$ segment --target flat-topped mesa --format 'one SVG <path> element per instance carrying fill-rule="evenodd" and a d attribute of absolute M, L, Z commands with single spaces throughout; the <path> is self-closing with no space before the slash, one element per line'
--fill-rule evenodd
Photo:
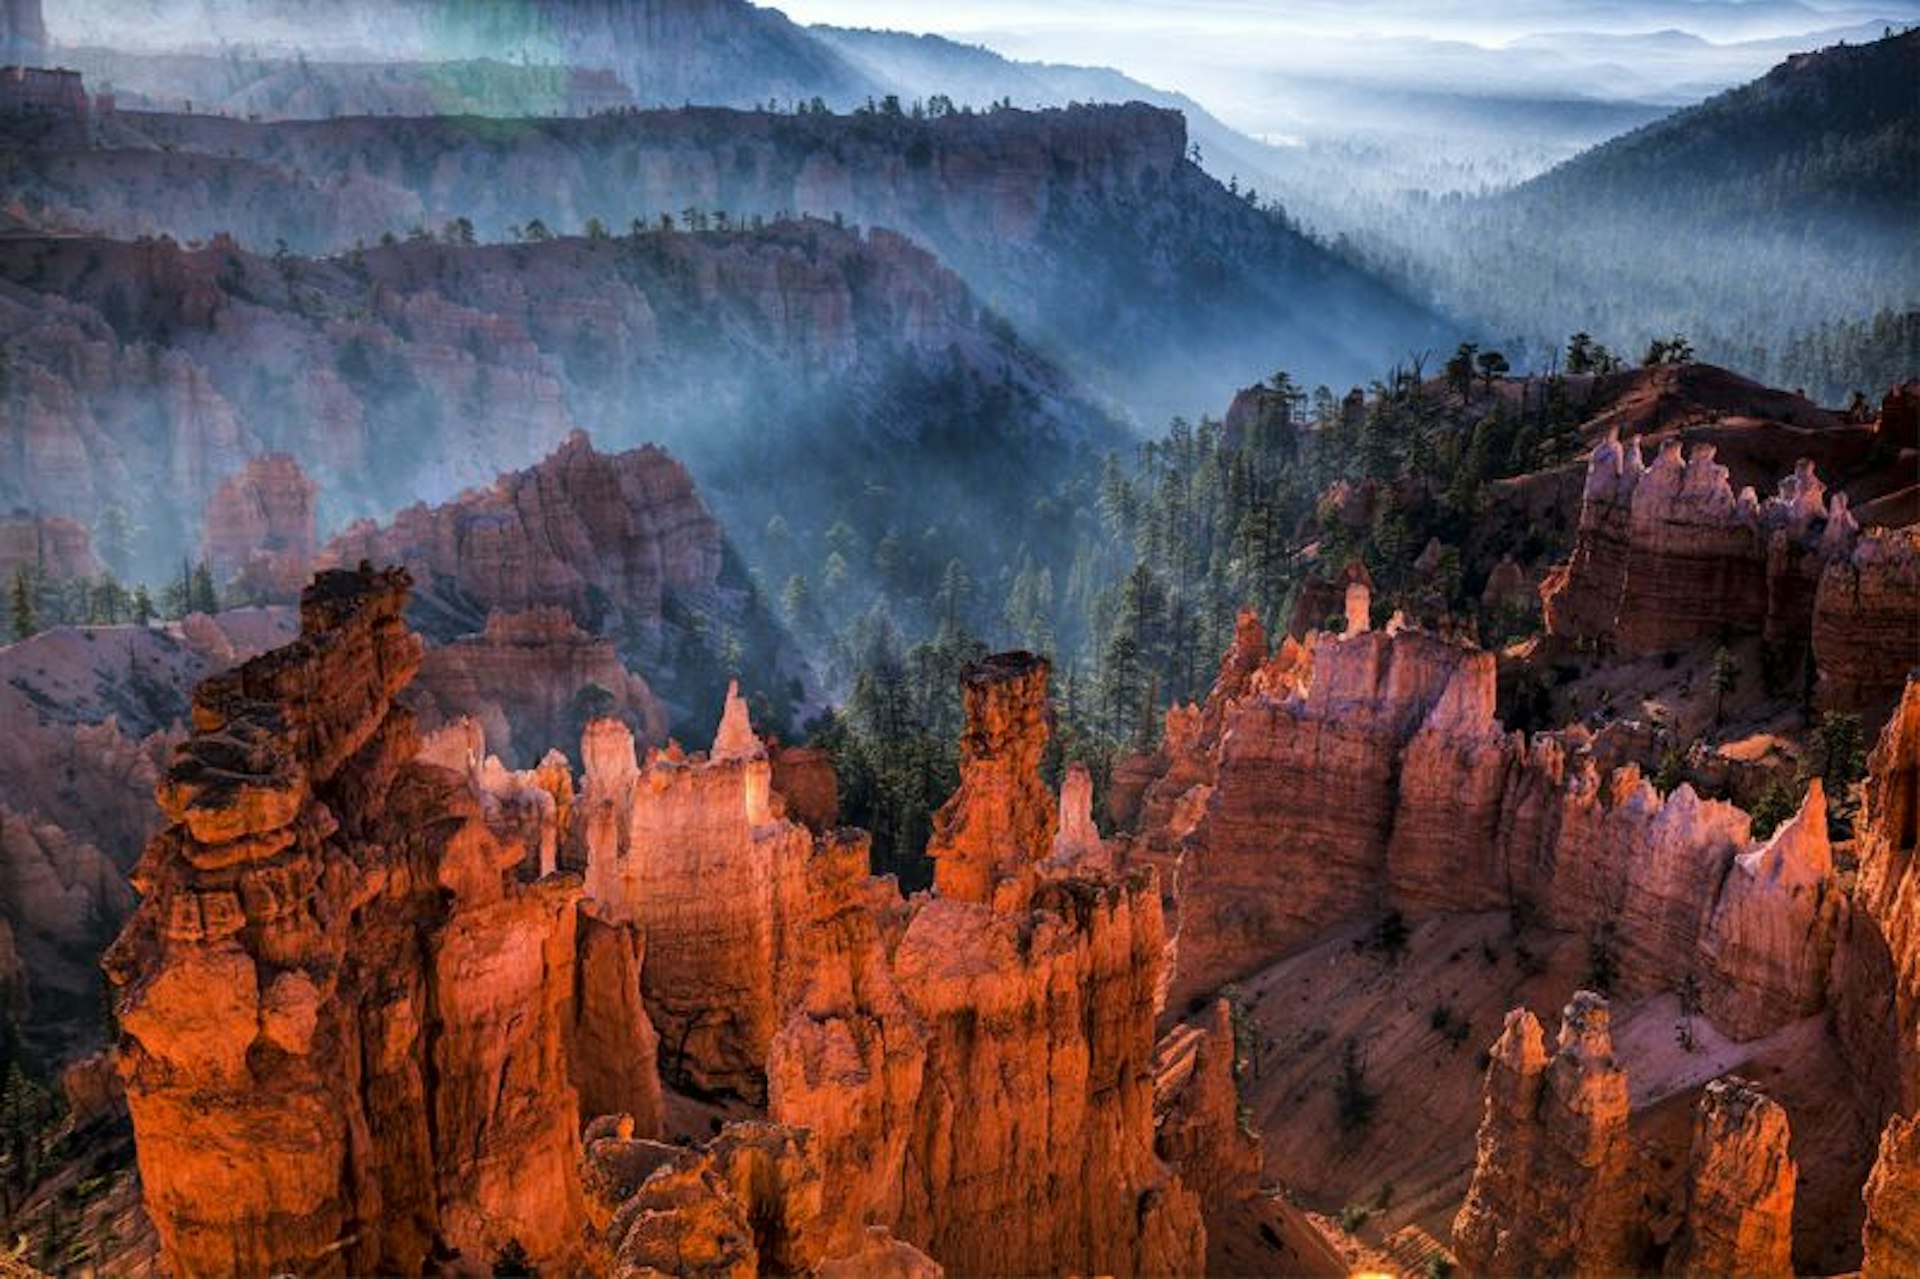
<path fill-rule="evenodd" d="M 1709 1082 L 1696 1109 L 1687 1185 L 1686 1223 L 1669 1254 L 1663 1273 L 1676 1276 L 1749 1276 L 1753 1279 L 1792 1279 L 1792 1225 L 1797 1169 L 1788 1151 L 1790 1133 L 1786 1112 L 1748 1081 L 1729 1077 Z"/>
<path fill-rule="evenodd" d="M 1698 443 L 1685 452 L 1678 436 L 1666 439 L 1651 464 L 1644 463 L 1638 438 L 1622 442 L 1612 433 L 1595 445 L 1590 460 L 1574 548 L 1568 563 L 1552 571 L 1542 589 L 1548 634 L 1608 644 L 1629 655 L 1658 652 L 1745 634 L 1764 635 L 1780 660 L 1796 662 L 1805 656 L 1815 623 L 1814 591 L 1825 567 L 1851 555 L 1858 530 L 1843 493 L 1829 495 L 1811 460 L 1802 460 L 1764 503 L 1748 488 L 1735 493 L 1711 443 Z"/>
<path fill-rule="evenodd" d="M 927 853 L 935 862 L 935 891 L 943 899 L 987 904 L 1008 912 L 1022 910 L 1033 892 L 1033 865 L 1052 848 L 1058 817 L 1055 799 L 1040 777 L 1040 764 L 1051 733 L 1047 691 L 1051 665 L 1045 658 L 1022 652 L 993 655 L 967 668 L 961 680 L 967 726 L 961 741 L 960 786 L 936 814 Z"/>
<path fill-rule="evenodd" d="M 120 1051 L 148 1211 L 160 1238 L 163 1265 L 175 1273 L 419 1272 L 441 1248 L 487 1259 L 518 1249 L 544 1266 L 569 1269 L 580 1259 L 577 1104 L 564 1059 L 578 881 L 537 877 L 536 831 L 555 801 L 537 785 L 480 795 L 475 769 L 462 776 L 423 760 L 410 714 L 394 700 L 419 663 L 419 645 L 401 620 L 407 576 L 365 568 L 321 574 L 303 596 L 301 638 L 196 689 L 193 732 L 159 790 L 171 824 L 148 846 L 135 879 L 146 897 L 105 962 L 119 988 Z"/>
<path fill-rule="evenodd" d="M 581 743 L 586 774 L 577 823 L 585 853 L 586 892 L 604 919 L 638 926 L 646 957 L 642 980 L 646 1009 L 662 1040 L 662 1074 L 684 1087 L 763 1100 L 767 1057 L 784 1008 L 790 946 L 805 916 L 806 868 L 813 841 L 809 831 L 784 817 L 772 791 L 772 765 L 736 689 L 731 690 L 711 755 L 688 758 L 675 746 L 650 752 L 639 766 L 630 730 L 613 720 L 589 723 Z"/>

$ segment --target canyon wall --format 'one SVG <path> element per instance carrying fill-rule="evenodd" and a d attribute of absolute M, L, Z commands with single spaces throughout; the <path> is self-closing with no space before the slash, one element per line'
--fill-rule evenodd
<path fill-rule="evenodd" d="M 401 696 L 423 660 L 404 618 L 404 572 L 323 571 L 303 595 L 300 638 L 199 686 L 190 735 L 157 787 L 168 825 L 149 845 L 134 878 L 143 901 L 108 957 L 146 1205 L 174 1271 L 416 1272 L 439 1261 L 481 1267 L 522 1257 L 544 1268 L 597 1273 L 672 1272 L 938 1273 L 1201 1273 L 1207 1246 L 1199 1199 L 1156 1148 L 1155 1029 L 1167 949 L 1155 876 L 1112 871 L 1090 813 L 1086 774 L 1069 787 L 1068 838 L 1056 839 L 1055 801 L 1038 776 L 1048 737 L 1046 663 L 1018 653 L 968 671 L 968 768 L 941 821 L 950 865 L 987 868 L 947 894 L 903 901 L 892 880 L 872 877 L 864 835 L 814 832 L 786 818 L 769 753 L 732 690 L 710 752 L 690 757 L 673 744 L 638 759 L 630 729 L 604 718 L 586 727 L 582 786 L 557 753 L 518 773 L 488 754 L 481 726 L 464 718 L 424 739 Z M 1188 1040 L 1187 1068 L 1167 1075 L 1163 1107 L 1180 1115 L 1164 1153 L 1237 1200 L 1253 1193 L 1258 1161 L 1209 1141 L 1232 1116 L 1231 1031 L 1219 1023 Z M 654 1061 L 667 1081 L 691 1093 L 765 1104 L 768 1122 L 733 1123 L 699 1150 L 655 1145 L 667 1109 Z"/>
<path fill-rule="evenodd" d="M 445 505 L 411 505 L 385 523 L 358 522 L 330 540 L 321 555 L 322 564 L 400 563 L 433 577 L 419 588 L 412 612 L 429 632 L 481 632 L 490 613 L 559 608 L 590 633 L 627 627 L 658 633 L 669 592 L 711 589 L 720 572 L 723 536 L 682 466 L 657 447 L 610 455 L 597 452 L 583 434 L 574 433 L 550 456 L 529 469 L 501 474 L 488 488 L 471 490 Z"/>
<path fill-rule="evenodd" d="M 1752 635 L 1764 635 L 1772 661 L 1785 676 L 1813 664 L 1820 704 L 1840 710 L 1877 712 L 1889 705 L 1917 660 L 1910 622 L 1920 611 L 1920 562 L 1912 529 L 1861 530 L 1843 492 L 1829 496 L 1811 461 L 1803 460 L 1764 503 L 1748 488 L 1735 493 L 1711 443 L 1697 443 L 1683 458 L 1681 439 L 1668 436 L 1651 464 L 1644 461 L 1639 440 L 1608 436 L 1591 455 L 1572 557 L 1542 587 L 1548 635 L 1593 643 L 1628 657 Z"/>
<path fill-rule="evenodd" d="M 1452 1233 L 1456 1255 L 1468 1275 L 1611 1275 L 1626 1274 L 1792 1276 L 1791 1239 L 1796 1176 L 1785 1112 L 1751 1084 L 1734 1078 L 1709 1082 L 1696 1106 L 1677 1219 L 1661 1203 L 1663 1169 L 1632 1135 L 1627 1076 L 1615 1062 L 1608 1004 L 1596 994 L 1582 991 L 1565 1007 L 1556 1045 L 1549 1053 L 1539 1022 L 1525 1008 L 1512 1012 L 1490 1058 L 1473 1181 Z"/>
<path fill-rule="evenodd" d="M 576 878 L 540 875 L 525 832 L 538 824 L 538 791 L 490 812 L 459 775 L 421 761 L 412 717 L 393 700 L 419 665 L 419 642 L 403 625 L 404 573 L 323 573 L 303 595 L 301 639 L 203 684 L 194 695 L 194 729 L 158 789 L 169 825 L 149 846 L 134 877 L 144 901 L 106 961 L 119 992 L 120 1058 L 136 1132 L 146 1206 L 174 1272 L 417 1272 L 442 1248 L 484 1265 L 518 1247 L 540 1265 L 565 1268 L 577 1261 L 582 1218 L 576 1097 L 565 1068 L 566 1010 L 573 984 Z"/>
<path fill-rule="evenodd" d="M 293 457 L 283 453 L 250 459 L 241 471 L 222 482 L 209 500 L 204 516 L 201 553 L 218 583 L 248 602 L 289 602 L 297 598 L 310 576 L 317 548 L 317 488 Z"/>

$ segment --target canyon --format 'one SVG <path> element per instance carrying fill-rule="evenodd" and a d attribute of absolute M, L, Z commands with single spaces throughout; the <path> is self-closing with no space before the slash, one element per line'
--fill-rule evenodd
<path fill-rule="evenodd" d="M 991 859 L 1005 877 L 991 895 L 967 886 L 904 902 L 890 880 L 867 875 L 864 839 L 849 831 L 817 836 L 789 820 L 743 702 L 731 696 L 710 753 L 636 749 L 615 720 L 588 726 L 580 786 L 562 760 L 522 774 L 477 757 L 471 728 L 425 737 L 396 696 L 419 669 L 420 644 L 402 622 L 407 576 L 364 568 L 323 571 L 302 596 L 300 638 L 197 688 L 190 735 L 158 786 L 167 820 L 134 874 L 144 900 L 106 962 L 119 990 L 120 1062 L 163 1263 L 175 1271 L 417 1270 L 431 1259 L 525 1257 L 544 1267 L 689 1272 L 690 1258 L 732 1248 L 727 1264 L 853 1274 L 878 1256 L 908 1273 L 937 1273 L 928 1256 L 967 1272 L 1197 1273 L 1207 1245 L 1198 1198 L 1155 1150 L 1155 1023 L 1166 951 L 1156 879 L 1055 852 L 1051 800 L 1038 787 L 1048 664 L 1021 653 L 993 659 L 968 676 L 970 773 L 948 808 L 955 863 Z M 656 1043 L 666 1083 L 759 1106 L 700 1147 L 648 1146 L 662 1134 L 661 1080 L 644 1067 Z M 1192 1126 L 1219 1111 L 1233 1076 L 1210 1057 L 1174 1087 Z M 1246 1171 L 1193 1141 L 1171 1144 L 1217 1186 Z M 626 1117 L 582 1133 L 585 1095 Z M 655 1168 L 615 1206 L 608 1190 L 641 1165 Z M 1022 1118 L 1041 1093 L 1050 1117 L 1036 1128 Z"/>
<path fill-rule="evenodd" d="M 1681 787 L 1662 797 L 1629 766 L 1602 778 L 1572 730 L 1522 740 L 1494 720 L 1493 656 L 1411 628 L 1313 635 L 1272 650 L 1249 615 L 1206 704 L 1177 709 L 1131 829 L 1103 838 L 1083 771 L 1057 796 L 1039 776 L 1048 734 L 1046 662 L 1006 653 L 967 672 L 960 786 L 936 821 L 934 890 L 909 898 L 868 871 L 866 837 L 794 822 L 743 699 L 730 692 L 710 751 L 638 747 L 617 720 L 586 726 L 580 776 L 558 754 L 521 773 L 493 759 L 472 720 L 424 737 L 398 696 L 421 662 L 405 623 L 403 574 L 326 569 L 303 596 L 301 639 L 201 685 L 189 738 L 158 786 L 168 820 L 134 875 L 145 899 L 107 963 L 120 986 L 121 1063 L 162 1253 L 175 1268 L 419 1267 L 430 1254 L 686 1273 L 696 1255 L 733 1270 L 1039 1272 L 1202 1273 L 1268 1175 L 1301 1169 L 1301 1137 L 1342 1145 L 1309 1111 L 1276 1118 L 1269 1089 L 1287 1079 L 1285 969 L 1332 959 L 1384 971 L 1396 1003 L 1433 977 L 1427 952 L 1481 937 L 1494 988 L 1528 992 L 1490 1052 L 1483 1116 L 1458 1104 L 1449 1159 L 1401 1165 L 1412 1231 L 1460 1204 L 1451 1247 L 1472 1272 L 1790 1273 L 1835 1264 L 1899 1273 L 1915 1066 L 1909 913 L 1920 686 L 1909 685 L 1871 760 L 1852 880 L 1838 875 L 1817 779 L 1795 818 L 1756 842 L 1744 812 Z M 1258 819 L 1249 802 L 1328 795 L 1344 822 Z M 1599 978 L 1611 994 L 1572 993 L 1555 1048 L 1527 1003 Z M 492 1167 L 548 1168 L 543 1196 L 507 1195 Z M 1544 955 L 1511 987 L 1495 945 Z M 221 1179 L 191 1172 L 207 1149 L 236 1151 Z M 1401 940 L 1344 939 L 1391 915 Z M 1444 794 L 1468 797 L 1447 824 L 1429 817 Z M 726 1115 L 689 1130 L 689 1098 Z M 1300 1218 L 1323 1241 L 1347 1234 L 1326 1219 Z M 267 1131 L 290 1142 L 270 1159 L 252 1145 Z M 1394 1141 L 1345 1135 L 1389 1159 Z M 213 1098 L 232 1138 L 207 1127 Z"/>

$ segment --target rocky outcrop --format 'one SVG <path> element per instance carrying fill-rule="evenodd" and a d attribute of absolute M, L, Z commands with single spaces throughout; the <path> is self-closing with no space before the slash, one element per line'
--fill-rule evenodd
<path fill-rule="evenodd" d="M 253 603 L 290 601 L 297 598 L 310 574 L 317 549 L 317 487 L 291 455 L 272 454 L 249 460 L 243 470 L 224 481 L 209 500 L 204 514 L 201 553 L 218 581 L 240 599 Z"/>
<path fill-rule="evenodd" d="M 103 571 L 103 566 L 95 554 L 89 530 L 77 521 L 59 516 L 38 516 L 17 513 L 0 517 L 0 581 L 10 585 L 19 570 L 24 569 L 52 582 L 96 576 Z"/>
<path fill-rule="evenodd" d="M 1059 820 L 1055 799 L 1039 779 L 1040 756 L 1050 735 L 1045 691 L 1051 664 L 1027 654 L 1006 654 L 971 667 L 961 681 L 967 726 L 961 742 L 960 787 L 936 814 L 927 853 L 935 865 L 935 889 L 941 898 L 1019 910 L 1031 894 L 1034 849 L 1051 849 Z"/>
<path fill-rule="evenodd" d="M 413 612 L 428 633 L 479 631 L 489 612 L 516 613 L 542 607 L 562 609 L 590 633 L 625 626 L 658 632 L 668 592 L 711 587 L 720 572 L 721 531 L 694 490 L 685 469 L 659 448 L 647 447 L 621 454 L 601 454 L 578 432 L 542 463 L 526 470 L 502 475 L 490 489 L 472 491 L 445 506 L 410 506 L 386 525 L 358 523 L 332 540 L 321 555 L 325 563 L 350 564 L 362 561 L 404 564 L 432 580 L 422 585 Z"/>
<path fill-rule="evenodd" d="M 1818 674 L 1815 699 L 1824 707 L 1876 716 L 1894 703 L 1911 674 L 1920 669 L 1920 627 L 1920 528 L 1874 532 L 1860 538 L 1850 553 L 1829 559 L 1819 577 L 1812 618 L 1812 647 Z"/>
<path fill-rule="evenodd" d="M 1891 1279 L 1920 1272 L 1920 1120 L 1896 1117 L 1883 1132 L 1873 1169 L 1863 1191 L 1867 1212 L 1864 1229 L 1862 1275 L 1868 1279 Z"/>
<path fill-rule="evenodd" d="M 1860 1061 L 1876 1061 L 1892 1053 L 1891 1104 L 1909 1115 L 1920 1109 L 1920 682 L 1910 681 L 1869 760 L 1856 851 L 1860 867 L 1856 903 L 1871 927 L 1873 946 L 1885 968 L 1854 972 L 1843 1002 L 1867 1006 L 1845 1022 L 1863 1028 L 1849 1045 Z M 1874 990 L 1882 981 L 1891 991 Z"/>
<path fill-rule="evenodd" d="M 805 983 L 774 1051 L 772 1116 L 818 1133 L 824 1162 L 868 1199 L 862 1213 L 958 1273 L 1199 1273 L 1206 1242 L 1197 1199 L 1154 1153 L 1153 1026 L 1165 958 L 1158 888 L 1150 874 L 1116 877 L 1072 859 L 1055 862 L 1055 807 L 1037 771 L 1047 740 L 1045 661 L 1009 653 L 970 668 L 962 681 L 968 715 L 961 786 L 942 814 L 944 873 L 960 895 L 917 899 L 903 911 L 889 882 L 866 879 L 864 840 L 824 842 L 808 866 L 814 917 L 801 939 Z"/>
<path fill-rule="evenodd" d="M 1737 1039 L 1754 1039 L 1823 1008 L 1825 1001 L 1827 972 L 1832 958 L 1841 903 L 1828 841 L 1827 805 L 1821 781 L 1813 778 L 1800 811 L 1759 848 L 1736 856 L 1699 941 L 1702 957 L 1715 978 L 1702 984 L 1704 1012 Z"/>
<path fill-rule="evenodd" d="M 1591 453 L 1573 554 L 1542 586 L 1547 633 L 1565 640 L 1592 642 L 1624 655 L 1655 653 L 1747 636 L 1763 636 L 1779 679 L 1814 661 L 1822 705 L 1849 710 L 1883 710 L 1920 657 L 1911 634 L 1920 610 L 1920 564 L 1911 530 L 1861 532 L 1844 493 L 1832 493 L 1804 457 L 1764 503 L 1748 488 L 1736 494 L 1712 443 L 1697 443 L 1683 456 L 1680 437 L 1665 438 L 1653 463 L 1643 461 L 1640 442 L 1610 433 Z"/>
<path fill-rule="evenodd" d="M 1603 1275 L 1640 1273 L 1654 1267 L 1669 1275 L 1792 1276 L 1792 1224 L 1797 1181 L 1786 1111 L 1747 1081 L 1726 1077 L 1707 1083 L 1695 1108 L 1681 1204 L 1671 1218 L 1657 1184 L 1660 1174 L 1630 1129 L 1628 1078 L 1615 1063 L 1607 1003 L 1583 991 L 1565 1009 L 1558 1045 L 1549 1055 L 1538 1023 L 1526 1009 L 1513 1010 L 1491 1056 L 1471 1188 L 1454 1224 L 1454 1248 L 1467 1273 L 1479 1275 Z M 1664 1244 L 1664 1263 L 1652 1264 Z"/>
<path fill-rule="evenodd" d="M 1400 629 L 1315 639 L 1311 652 L 1289 644 L 1268 658 L 1256 628 L 1243 628 L 1205 707 L 1170 712 L 1163 754 L 1146 766 L 1158 775 L 1143 788 L 1137 829 L 1122 841 L 1122 865 L 1174 868 L 1179 930 L 1171 1003 L 1178 1008 L 1287 956 L 1338 924 L 1398 911 L 1405 920 L 1488 911 L 1515 911 L 1548 928 L 1581 936 L 1605 960 L 1618 993 L 1636 996 L 1692 986 L 1721 1028 L 1742 1039 L 1755 1039 L 1824 1006 L 1829 963 L 1841 932 L 1842 897 L 1825 840 L 1822 794 L 1763 848 L 1753 848 L 1746 814 L 1724 802 L 1703 800 L 1685 783 L 1663 796 L 1631 766 L 1602 773 L 1592 737 L 1575 730 L 1528 739 L 1506 731 L 1496 718 L 1494 656 L 1424 632 Z"/>
<path fill-rule="evenodd" d="M 661 1069 L 669 1080 L 683 1087 L 764 1100 L 766 1062 L 784 1009 L 794 935 L 804 923 L 811 833 L 776 812 L 770 761 L 746 722 L 746 708 L 734 689 L 711 755 L 688 758 L 675 747 L 649 751 L 640 764 L 629 729 L 605 719 L 589 724 L 582 746 L 586 775 L 579 806 L 587 893 L 610 918 L 635 924 L 645 940 L 646 961 L 642 981 L 647 1009 L 661 1039 Z"/>
<path fill-rule="evenodd" d="M 518 613 L 492 612 L 483 632 L 429 648 L 407 698 L 428 731 L 468 716 L 482 725 L 487 748 L 510 765 L 529 766 L 551 750 L 576 751 L 585 725 L 597 717 L 618 720 L 647 745 L 665 744 L 669 714 L 643 678 L 623 664 L 612 640 L 587 634 L 564 609 L 548 607 Z"/>
<path fill-rule="evenodd" d="M 1238 1080 L 1241 1068 L 1232 1007 L 1225 999 L 1216 1000 L 1200 1021 L 1177 1026 L 1157 1045 L 1155 1067 L 1156 1153 L 1179 1173 L 1182 1181 L 1198 1196 L 1212 1235 L 1217 1219 L 1234 1203 L 1259 1193 L 1262 1164 L 1260 1140 L 1241 1120 Z"/>
<path fill-rule="evenodd" d="M 1472 1186 L 1454 1225 L 1454 1249 L 1466 1271 L 1476 1275 L 1601 1275 L 1629 1273 L 1633 1269 L 1631 1160 L 1626 1076 L 1614 1064 L 1607 1001 L 1582 991 L 1565 1008 L 1557 1045 L 1549 1055 L 1540 1025 L 1529 1011 L 1515 1010 L 1491 1053 Z"/>
<path fill-rule="evenodd" d="M 463 776 L 421 761 L 411 716 L 393 700 L 419 665 L 419 645 L 400 619 L 408 581 L 402 572 L 323 573 L 303 596 L 300 640 L 200 686 L 194 697 L 194 731 L 157 791 L 170 824 L 148 848 L 135 879 L 145 899 L 106 962 L 119 989 L 120 1060 L 134 1122 L 146 1204 L 168 1267 L 178 1273 L 307 1270 L 418 1272 L 436 1249 L 451 1248 L 481 1264 L 521 1250 L 540 1265 L 566 1269 L 578 1259 L 582 1219 L 577 1102 L 564 1060 L 574 968 L 577 879 L 539 875 L 539 853 L 526 842 L 543 805 L 486 803 Z"/>
<path fill-rule="evenodd" d="M 1697 1107 L 1689 1169 L 1685 1228 L 1669 1254 L 1663 1273 L 1686 1276 L 1751 1276 L 1755 1279 L 1791 1279 L 1795 1272 L 1791 1254 L 1793 1212 L 1797 1169 L 1788 1151 L 1789 1133 L 1786 1111 L 1744 1080 L 1728 1078 L 1709 1082 Z"/>

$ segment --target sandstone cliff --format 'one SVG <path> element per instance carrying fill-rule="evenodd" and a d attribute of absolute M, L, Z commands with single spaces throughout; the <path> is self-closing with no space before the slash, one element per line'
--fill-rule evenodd
<path fill-rule="evenodd" d="M 1698 1106 L 1692 1145 L 1685 1229 L 1665 1264 L 1665 1274 L 1709 1276 L 1741 1275 L 1764 1279 L 1789 1279 L 1795 1272 L 1791 1252 L 1796 1167 L 1788 1152 L 1789 1136 L 1786 1112 L 1743 1079 L 1722 1079 L 1708 1085 Z"/>
<path fill-rule="evenodd" d="M 610 918 L 635 924 L 645 940 L 647 959 L 641 978 L 648 1010 L 661 1038 L 661 1071 L 681 1087 L 765 1100 L 767 1059 L 792 979 L 794 937 L 804 922 L 811 833 L 776 812 L 768 755 L 745 722 L 745 704 L 730 690 L 727 713 L 710 756 L 687 758 L 675 747 L 649 751 L 642 765 L 626 727 L 604 719 L 589 725 L 582 749 L 586 773 L 579 808 L 587 893 Z"/>
<path fill-rule="evenodd" d="M 480 722 L 487 749 L 511 765 L 530 766 L 551 750 L 576 750 L 585 724 L 593 718 L 617 719 L 647 744 L 665 743 L 670 714 L 642 677 L 625 667 L 612 640 L 589 635 L 561 608 L 537 608 L 522 613 L 489 613 L 484 632 L 428 648 L 408 699 L 427 731 L 468 716 Z"/>
<path fill-rule="evenodd" d="M 1746 815 L 1729 804 L 1701 799 L 1684 783 L 1664 797 L 1631 767 L 1602 774 L 1579 731 L 1526 738 L 1506 732 L 1494 715 L 1494 656 L 1414 629 L 1314 638 L 1310 650 L 1289 644 L 1268 658 L 1257 627 L 1244 627 L 1212 693 L 1189 727 L 1175 714 L 1123 858 L 1126 864 L 1174 867 L 1179 930 L 1171 1003 L 1176 1007 L 1297 951 L 1340 921 L 1398 915 L 1407 919 L 1513 909 L 1604 949 L 1617 991 L 1638 996 L 1693 983 L 1722 1029 L 1752 1040 L 1821 1008 L 1840 924 L 1840 895 L 1825 837 L 1825 801 L 1816 787 L 1800 816 L 1763 848 L 1752 848 Z"/>
<path fill-rule="evenodd" d="M 1543 587 L 1547 634 L 1630 656 L 1763 635 L 1775 670 L 1785 673 L 1812 661 L 1823 706 L 1879 712 L 1892 700 L 1916 659 L 1911 633 L 1913 617 L 1920 616 L 1920 571 L 1911 530 L 1861 532 L 1844 493 L 1832 494 L 1805 458 L 1764 503 L 1748 488 L 1736 494 L 1712 443 L 1697 443 L 1684 455 L 1680 436 L 1665 437 L 1653 462 L 1644 462 L 1639 439 L 1607 435 L 1590 457 L 1573 552 L 1567 564 L 1554 570 Z"/>
<path fill-rule="evenodd" d="M 1043 877 L 1038 866 L 1053 855 L 1056 806 L 1037 775 L 1048 735 L 1045 661 L 1007 653 L 970 669 L 962 682 L 968 715 L 961 786 L 942 813 L 939 873 L 934 899 L 918 902 L 891 955 L 898 1006 L 883 985 L 838 1001 L 850 1031 L 868 1017 L 919 1025 L 919 1032 L 896 1030 L 880 1042 L 902 1044 L 901 1065 L 860 1071 L 851 1099 L 819 1087 L 784 1096 L 775 1116 L 799 1124 L 853 1102 L 857 1112 L 885 1113 L 916 1066 L 920 1080 L 904 1145 L 874 1144 L 871 1130 L 858 1136 L 888 1205 L 900 1187 L 894 1231 L 958 1273 L 1037 1273 L 1077 1270 L 1123 1274 L 1200 1273 L 1206 1248 L 1197 1199 L 1155 1154 L 1153 1128 L 1153 1029 L 1165 951 L 1158 890 L 1151 875 L 1116 877 L 1071 865 Z M 816 1031 L 803 1028 L 804 1053 L 824 1051 Z M 1032 1100 L 1048 1099 L 1036 1120 Z"/>
<path fill-rule="evenodd" d="M 1631 1165 L 1626 1078 L 1614 1064 L 1607 1002 L 1583 991 L 1565 1009 L 1556 1047 L 1549 1054 L 1539 1022 L 1525 1009 L 1513 1012 L 1491 1054 L 1473 1184 L 1454 1226 L 1454 1248 L 1469 1274 L 1623 1274 L 1633 1270 Z"/>
<path fill-rule="evenodd" d="M 723 537 L 682 467 L 657 447 L 612 455 L 598 453 L 583 434 L 575 434 L 541 464 L 501 476 L 488 489 L 471 491 L 442 506 L 409 506 L 385 525 L 360 522 L 329 541 L 322 562 L 340 566 L 366 561 L 406 564 L 434 579 L 421 587 L 412 611 L 430 632 L 479 632 L 490 611 L 520 612 L 539 607 L 559 608 L 589 630 L 624 627 L 659 630 L 668 592 L 711 587 L 719 573 Z"/>
<path fill-rule="evenodd" d="M 90 531 L 77 521 L 59 516 L 13 515 L 0 516 L 0 580 L 11 585 L 17 571 L 24 569 L 54 581 L 98 575 L 104 568 L 94 552 Z"/>
<path fill-rule="evenodd" d="M 465 778 L 421 762 L 411 717 L 392 700 L 419 665 L 419 644 L 401 622 L 406 576 L 366 571 L 325 573 L 303 594 L 301 639 L 196 690 L 193 732 L 158 789 L 170 824 L 148 848 L 135 879 L 145 899 L 106 963 L 120 990 L 121 1051 L 147 1202 L 168 1266 L 177 1272 L 418 1271 L 438 1247 L 484 1263 L 518 1248 L 542 1265 L 573 1265 L 582 1217 L 576 1099 L 564 1064 L 578 880 L 542 876 L 524 841 L 526 814 L 487 814 Z"/>
<path fill-rule="evenodd" d="M 224 481 L 209 500 L 204 517 L 201 552 L 219 583 L 250 603 L 285 602 L 296 599 L 309 578 L 317 547 L 316 487 L 293 457 L 283 453 L 250 459 L 243 470 Z"/>
<path fill-rule="evenodd" d="M 1564 1012 L 1558 1044 L 1549 1055 L 1538 1022 L 1524 1009 L 1514 1010 L 1491 1055 L 1472 1186 L 1454 1225 L 1454 1249 L 1470 1275 L 1610 1275 L 1648 1272 L 1664 1244 L 1663 1274 L 1789 1276 L 1796 1175 L 1785 1111 L 1748 1082 L 1724 1078 L 1707 1084 L 1695 1109 L 1681 1206 L 1674 1221 L 1660 1207 L 1659 1172 L 1631 1132 L 1628 1080 L 1615 1061 L 1607 1001 L 1580 991 Z"/>

